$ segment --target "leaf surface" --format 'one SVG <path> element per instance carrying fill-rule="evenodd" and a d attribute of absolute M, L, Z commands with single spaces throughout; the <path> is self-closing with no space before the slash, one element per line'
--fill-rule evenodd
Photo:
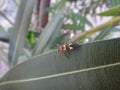
<path fill-rule="evenodd" d="M 120 37 L 116 39 L 108 40 L 96 42 L 91 43 L 83 44 L 76 50 L 70 52 L 70 57 L 68 58 L 64 56 L 60 53 L 55 50 L 35 57 L 31 58 L 31 60 L 25 62 L 17 65 L 10 70 L 0 81 L 0 88 L 3 90 L 81 90 L 119 90 L 120 88 L 120 61 Z"/>

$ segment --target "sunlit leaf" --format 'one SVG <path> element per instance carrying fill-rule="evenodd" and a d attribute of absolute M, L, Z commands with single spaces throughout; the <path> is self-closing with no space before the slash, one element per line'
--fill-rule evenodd
<path fill-rule="evenodd" d="M 106 11 L 102 12 L 96 15 L 105 16 L 120 16 L 120 5 L 113 7 L 109 9 Z"/>

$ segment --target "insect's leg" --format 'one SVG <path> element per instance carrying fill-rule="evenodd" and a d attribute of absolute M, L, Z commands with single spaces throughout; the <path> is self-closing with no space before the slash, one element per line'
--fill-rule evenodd
<path fill-rule="evenodd" d="M 69 60 L 70 56 L 70 52 L 69 51 L 65 53 L 65 55 Z"/>

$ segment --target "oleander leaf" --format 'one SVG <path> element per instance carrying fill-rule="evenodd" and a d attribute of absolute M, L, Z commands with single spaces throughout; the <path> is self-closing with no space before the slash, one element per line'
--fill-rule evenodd
<path fill-rule="evenodd" d="M 73 51 L 69 52 L 69 59 L 65 56 L 64 56 L 59 52 L 55 50 L 50 52 L 45 53 L 34 57 L 27 61 L 17 65 L 7 72 L 4 76 L 0 81 L 0 86 L 1 90 L 81 90 L 119 90 L 120 88 L 120 42 L 120 38 L 116 38 L 118 39 L 114 39 L 101 41 L 90 43 L 80 45 L 80 48 L 77 49 Z"/>

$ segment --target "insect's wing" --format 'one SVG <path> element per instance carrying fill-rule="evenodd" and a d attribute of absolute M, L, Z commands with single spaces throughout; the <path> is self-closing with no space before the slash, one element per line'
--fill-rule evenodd
<path fill-rule="evenodd" d="M 73 48 L 73 50 L 79 48 L 81 46 L 78 44 L 72 44 L 69 46 Z"/>

